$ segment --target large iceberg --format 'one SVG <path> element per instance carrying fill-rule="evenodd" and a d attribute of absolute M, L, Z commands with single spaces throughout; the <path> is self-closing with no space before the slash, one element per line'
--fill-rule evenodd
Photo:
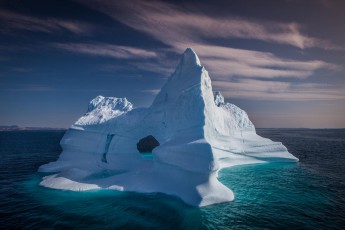
<path fill-rule="evenodd" d="M 63 151 L 57 161 L 43 165 L 39 168 L 40 172 L 54 173 L 44 177 L 40 185 L 51 188 L 79 191 L 97 189 L 110 189 L 148 193 L 159 192 L 176 196 L 182 199 L 185 203 L 195 206 L 202 206 L 234 200 L 234 193 L 217 180 L 219 169 L 236 165 L 269 162 L 294 162 L 299 160 L 288 152 L 285 146 L 280 143 L 258 136 L 253 125 L 245 111 L 230 103 L 226 103 L 220 92 L 213 94 L 211 80 L 206 70 L 193 50 L 189 47 L 184 53 L 175 71 L 170 77 L 149 108 L 136 108 L 125 98 L 106 97 L 98 96 L 90 102 L 87 113 L 78 120 L 66 133 L 61 141 Z M 145 145 L 146 139 L 156 144 L 152 152 L 152 159 L 145 158 L 138 150 L 139 143 Z"/>

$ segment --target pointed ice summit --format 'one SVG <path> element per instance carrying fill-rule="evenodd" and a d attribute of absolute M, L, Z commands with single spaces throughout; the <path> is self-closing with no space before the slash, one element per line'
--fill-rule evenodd
<path fill-rule="evenodd" d="M 189 205 L 201 206 L 234 200 L 234 195 L 232 191 L 217 180 L 218 172 L 221 168 L 242 164 L 246 164 L 270 162 L 291 162 L 298 161 L 282 144 L 259 136 L 255 133 L 255 128 L 245 111 L 230 103 L 226 103 L 220 92 L 213 94 L 211 80 L 206 69 L 202 66 L 198 57 L 192 49 L 188 48 L 184 53 L 175 71 L 170 77 L 149 108 L 136 108 L 125 98 L 108 98 L 99 96 L 91 101 L 86 114 L 79 119 L 66 133 L 61 141 L 63 151 L 57 161 L 41 166 L 38 171 L 54 173 L 43 178 L 41 185 L 51 188 L 72 190 L 113 189 L 123 191 L 131 191 L 147 193 L 160 192 L 177 196 Z M 142 149 L 152 149 L 153 159 L 146 159 L 139 153 L 138 146 Z"/>

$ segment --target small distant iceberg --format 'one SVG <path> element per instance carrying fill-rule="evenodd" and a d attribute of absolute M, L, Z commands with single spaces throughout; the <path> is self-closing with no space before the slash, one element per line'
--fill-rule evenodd
<path fill-rule="evenodd" d="M 234 105 L 226 102 L 220 92 L 213 94 L 211 80 L 206 70 L 193 50 L 189 47 L 184 53 L 176 69 L 158 94 L 149 108 L 136 108 L 125 98 L 106 97 L 98 96 L 90 102 L 87 113 L 78 120 L 66 133 L 61 141 L 63 151 L 57 161 L 42 165 L 38 171 L 54 174 L 44 177 L 40 185 L 51 188 L 78 191 L 97 189 L 113 189 L 121 191 L 131 191 L 145 193 L 154 193 L 159 192 L 176 196 L 180 198 L 186 203 L 193 206 L 202 206 L 231 201 L 235 198 L 232 190 L 219 182 L 217 178 L 220 169 L 236 165 L 270 162 L 295 162 L 299 160 L 288 152 L 285 146 L 279 142 L 275 142 L 257 135 L 255 129 L 246 112 Z M 142 157 L 141 152 L 152 149 L 152 158 Z"/>

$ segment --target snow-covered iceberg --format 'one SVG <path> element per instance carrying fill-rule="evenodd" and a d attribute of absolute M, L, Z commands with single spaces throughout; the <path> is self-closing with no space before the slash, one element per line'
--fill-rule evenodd
<path fill-rule="evenodd" d="M 63 151 L 57 161 L 39 167 L 40 172 L 55 173 L 44 177 L 40 185 L 51 188 L 79 191 L 97 189 L 113 189 L 123 191 L 131 191 L 147 193 L 160 192 L 177 196 L 189 205 L 202 206 L 234 200 L 233 192 L 217 180 L 218 172 L 222 168 L 236 165 L 269 162 L 291 162 L 298 161 L 281 143 L 257 136 L 254 126 L 247 116 L 246 112 L 234 105 L 226 102 L 220 92 L 213 94 L 211 80 L 206 70 L 193 50 L 188 48 L 184 53 L 175 71 L 170 77 L 149 108 L 136 108 L 125 98 L 118 98 L 98 96 L 90 102 L 87 113 L 78 120 L 66 133 L 61 141 Z M 152 159 L 144 158 L 138 150 L 137 145 L 140 140 L 141 145 L 147 138 L 156 143 L 155 147 L 152 152 Z"/>

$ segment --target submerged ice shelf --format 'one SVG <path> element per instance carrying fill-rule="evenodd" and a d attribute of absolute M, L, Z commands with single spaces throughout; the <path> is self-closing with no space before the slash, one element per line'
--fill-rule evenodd
<path fill-rule="evenodd" d="M 57 161 L 42 165 L 38 171 L 52 174 L 44 177 L 40 185 L 51 188 L 78 191 L 96 189 L 110 189 L 148 193 L 159 192 L 177 196 L 189 205 L 202 206 L 234 200 L 234 195 L 231 189 L 219 182 L 217 178 L 219 169 L 236 165 L 269 162 L 291 162 L 298 161 L 281 143 L 272 141 L 257 135 L 254 126 L 247 116 L 246 112 L 234 105 L 226 102 L 220 92 L 213 94 L 211 80 L 206 70 L 193 50 L 189 47 L 184 53 L 175 71 L 170 77 L 149 108 L 136 108 L 125 98 L 118 98 L 98 96 L 90 102 L 87 113 L 78 120 L 66 133 L 61 141 L 63 151 Z M 152 152 L 152 159 L 142 157 L 137 148 L 137 143 L 144 138 L 151 135 L 160 143 Z"/>

